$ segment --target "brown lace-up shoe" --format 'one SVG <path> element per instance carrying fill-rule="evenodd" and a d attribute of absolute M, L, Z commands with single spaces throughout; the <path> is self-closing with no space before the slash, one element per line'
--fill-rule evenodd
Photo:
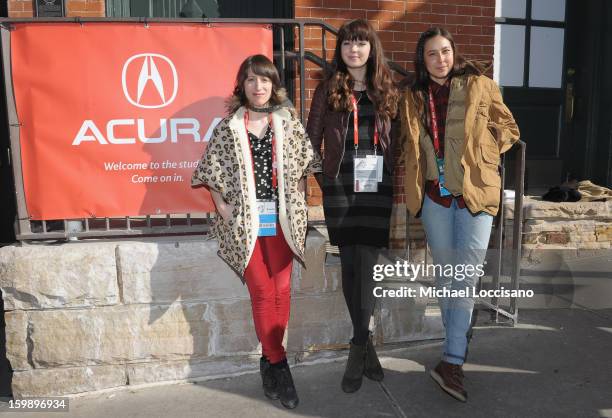
<path fill-rule="evenodd" d="M 430 374 L 433 379 L 443 390 L 456 399 L 462 402 L 467 402 L 467 393 L 463 386 L 463 375 L 462 366 L 453 364 L 443 361 L 442 361 L 434 368 L 436 369 L 430 371 Z"/>

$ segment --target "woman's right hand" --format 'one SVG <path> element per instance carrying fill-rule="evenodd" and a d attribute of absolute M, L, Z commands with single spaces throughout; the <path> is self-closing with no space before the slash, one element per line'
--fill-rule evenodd
<path fill-rule="evenodd" d="M 231 218 L 234 207 L 230 204 L 226 202 L 218 191 L 214 190 L 210 190 L 217 212 L 223 219 L 225 222 Z"/>

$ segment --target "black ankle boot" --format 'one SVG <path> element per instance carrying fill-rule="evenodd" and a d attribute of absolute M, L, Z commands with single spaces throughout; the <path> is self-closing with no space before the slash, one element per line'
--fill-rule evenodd
<path fill-rule="evenodd" d="M 262 378 L 262 382 L 265 396 L 273 400 L 279 399 L 279 393 L 277 381 L 273 374 L 270 363 L 269 363 L 268 359 L 262 356 L 260 359 L 260 373 Z"/>
<path fill-rule="evenodd" d="M 278 390 L 280 397 L 281 404 L 288 409 L 293 409 L 298 406 L 299 400 L 293 381 L 289 366 L 286 360 L 284 360 L 280 363 L 271 365 L 271 368 L 278 385 Z"/>
<path fill-rule="evenodd" d="M 347 393 L 352 393 L 357 391 L 361 387 L 365 364 L 366 344 L 362 345 L 357 345 L 350 341 L 350 349 L 347 363 L 341 386 L 343 391 Z"/>
<path fill-rule="evenodd" d="M 370 379 L 376 381 L 382 381 L 384 378 L 384 374 L 383 370 L 376 353 L 374 346 L 372 342 L 372 338 L 371 334 L 367 341 L 365 361 L 364 375 Z"/>

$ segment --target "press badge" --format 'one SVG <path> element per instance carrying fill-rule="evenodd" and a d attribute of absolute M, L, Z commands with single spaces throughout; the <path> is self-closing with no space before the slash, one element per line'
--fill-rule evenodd
<path fill-rule="evenodd" d="M 382 182 L 383 180 L 383 156 L 376 156 L 377 158 L 377 178 L 378 182 Z"/>
<path fill-rule="evenodd" d="M 372 155 L 366 155 L 366 156 L 354 158 L 354 192 L 378 192 L 378 182 L 382 180 L 382 156 Z"/>
<path fill-rule="evenodd" d="M 275 200 L 257 200 L 257 207 L 259 218 L 259 229 L 258 236 L 276 236 L 277 215 L 276 202 Z"/>
<path fill-rule="evenodd" d="M 439 186 L 440 196 L 444 197 L 449 196 L 451 195 L 450 191 L 444 186 L 445 182 L 444 167 L 444 160 L 439 158 L 436 158 L 437 165 L 439 174 Z"/>

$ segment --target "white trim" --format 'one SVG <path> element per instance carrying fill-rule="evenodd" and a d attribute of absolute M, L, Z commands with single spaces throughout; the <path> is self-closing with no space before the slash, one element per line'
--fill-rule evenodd
<path fill-rule="evenodd" d="M 249 235 L 247 238 L 249 239 L 245 266 L 247 267 L 253 253 L 258 235 L 259 225 L 259 216 L 257 210 L 256 188 L 255 183 L 254 174 L 252 169 L 253 165 L 248 138 L 244 123 L 244 115 L 246 108 L 240 107 L 231 118 L 228 125 L 235 134 L 236 145 L 240 147 L 240 151 L 245 165 L 243 168 L 247 181 L 248 199 L 250 207 L 252 225 L 248 230 Z M 246 225 L 246 216 L 244 220 Z"/>
<path fill-rule="evenodd" d="M 277 168 L 278 190 L 279 215 L 278 217 L 280 226 L 286 241 L 294 254 L 301 258 L 301 253 L 296 248 L 292 238 L 291 229 L 287 215 L 286 205 L 284 159 L 285 137 L 284 135 L 283 120 L 289 120 L 289 115 L 287 110 L 281 109 L 272 113 L 272 122 L 275 139 L 275 148 Z"/>

